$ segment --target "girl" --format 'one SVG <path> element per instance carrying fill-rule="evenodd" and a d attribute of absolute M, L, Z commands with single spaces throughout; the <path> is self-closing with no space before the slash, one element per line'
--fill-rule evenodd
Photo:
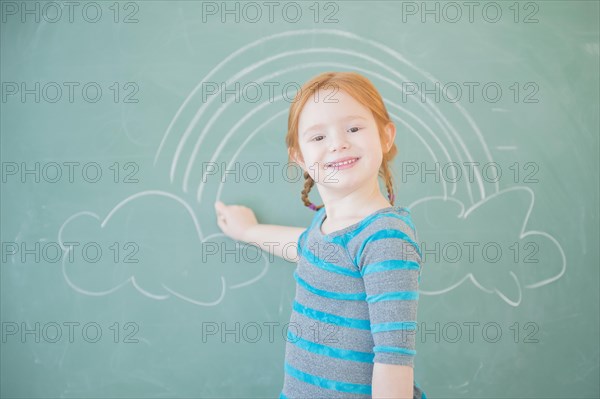
<path fill-rule="evenodd" d="M 215 204 L 219 228 L 231 238 L 254 244 L 283 258 L 298 263 L 295 271 L 296 291 L 287 337 L 284 366 L 285 376 L 280 398 L 426 398 L 414 381 L 413 373 L 417 309 L 421 259 L 415 230 L 408 209 L 394 205 L 394 189 L 389 164 L 398 151 L 394 143 L 396 131 L 378 91 L 368 79 L 356 73 L 344 72 L 327 72 L 314 77 L 301 88 L 290 108 L 286 141 L 289 159 L 303 167 L 305 180 L 302 202 L 316 213 L 308 229 L 259 224 L 250 208 L 235 205 L 227 206 L 219 201 Z M 307 197 L 315 182 L 324 205 L 315 206 Z M 377 176 L 383 177 L 388 197 L 383 197 Z M 289 244 L 294 243 L 292 252 Z"/>

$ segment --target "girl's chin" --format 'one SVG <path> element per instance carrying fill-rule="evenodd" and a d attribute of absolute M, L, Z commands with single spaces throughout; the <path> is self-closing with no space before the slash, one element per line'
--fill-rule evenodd
<path fill-rule="evenodd" d="M 330 176 L 324 176 L 318 184 L 323 188 L 327 190 L 337 190 L 341 189 L 349 191 L 353 191 L 363 186 L 367 182 L 360 180 L 355 179 L 351 176 L 332 175 Z"/>

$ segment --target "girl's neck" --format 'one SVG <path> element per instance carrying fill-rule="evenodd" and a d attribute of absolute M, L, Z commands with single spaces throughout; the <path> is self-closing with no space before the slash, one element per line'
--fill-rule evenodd
<path fill-rule="evenodd" d="M 373 196 L 367 197 L 361 200 L 346 201 L 340 202 L 325 202 L 325 206 L 326 218 L 329 220 L 328 225 L 335 224 L 363 218 L 378 210 L 392 206 L 388 200 L 378 190 Z"/>

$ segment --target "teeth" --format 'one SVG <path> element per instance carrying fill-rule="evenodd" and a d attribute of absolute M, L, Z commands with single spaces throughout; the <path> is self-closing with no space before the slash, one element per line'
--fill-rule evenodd
<path fill-rule="evenodd" d="M 356 158 L 354 159 L 338 163 L 333 164 L 329 164 L 326 166 L 330 167 L 341 166 L 349 164 L 354 162 L 358 159 Z"/>

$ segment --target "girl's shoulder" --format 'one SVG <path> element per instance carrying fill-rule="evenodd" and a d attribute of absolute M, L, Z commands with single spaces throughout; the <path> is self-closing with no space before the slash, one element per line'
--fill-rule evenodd
<path fill-rule="evenodd" d="M 416 230 L 412 220 L 410 211 L 406 208 L 398 207 L 377 214 L 376 216 L 367 222 L 362 230 L 348 242 L 348 251 L 354 262 L 354 264 L 358 266 L 366 260 L 382 257 L 390 256 L 395 258 L 410 259 L 417 261 L 420 259 L 421 253 L 418 243 Z"/>
<path fill-rule="evenodd" d="M 415 226 L 413 222 L 411 213 L 408 208 L 399 206 L 395 206 L 383 209 L 365 218 L 365 222 L 364 229 L 375 232 L 382 229 L 398 229 L 410 233 L 415 234 L 416 232 Z"/>
<path fill-rule="evenodd" d="M 375 237 L 388 236 L 390 232 L 397 231 L 401 232 L 400 236 L 405 236 L 411 240 L 416 240 L 416 229 L 412 219 L 410 210 L 405 207 L 396 206 L 384 209 L 375 213 L 364 219 L 359 229 L 356 230 L 348 242 L 349 249 L 358 249 L 364 242 L 372 240 Z"/>

